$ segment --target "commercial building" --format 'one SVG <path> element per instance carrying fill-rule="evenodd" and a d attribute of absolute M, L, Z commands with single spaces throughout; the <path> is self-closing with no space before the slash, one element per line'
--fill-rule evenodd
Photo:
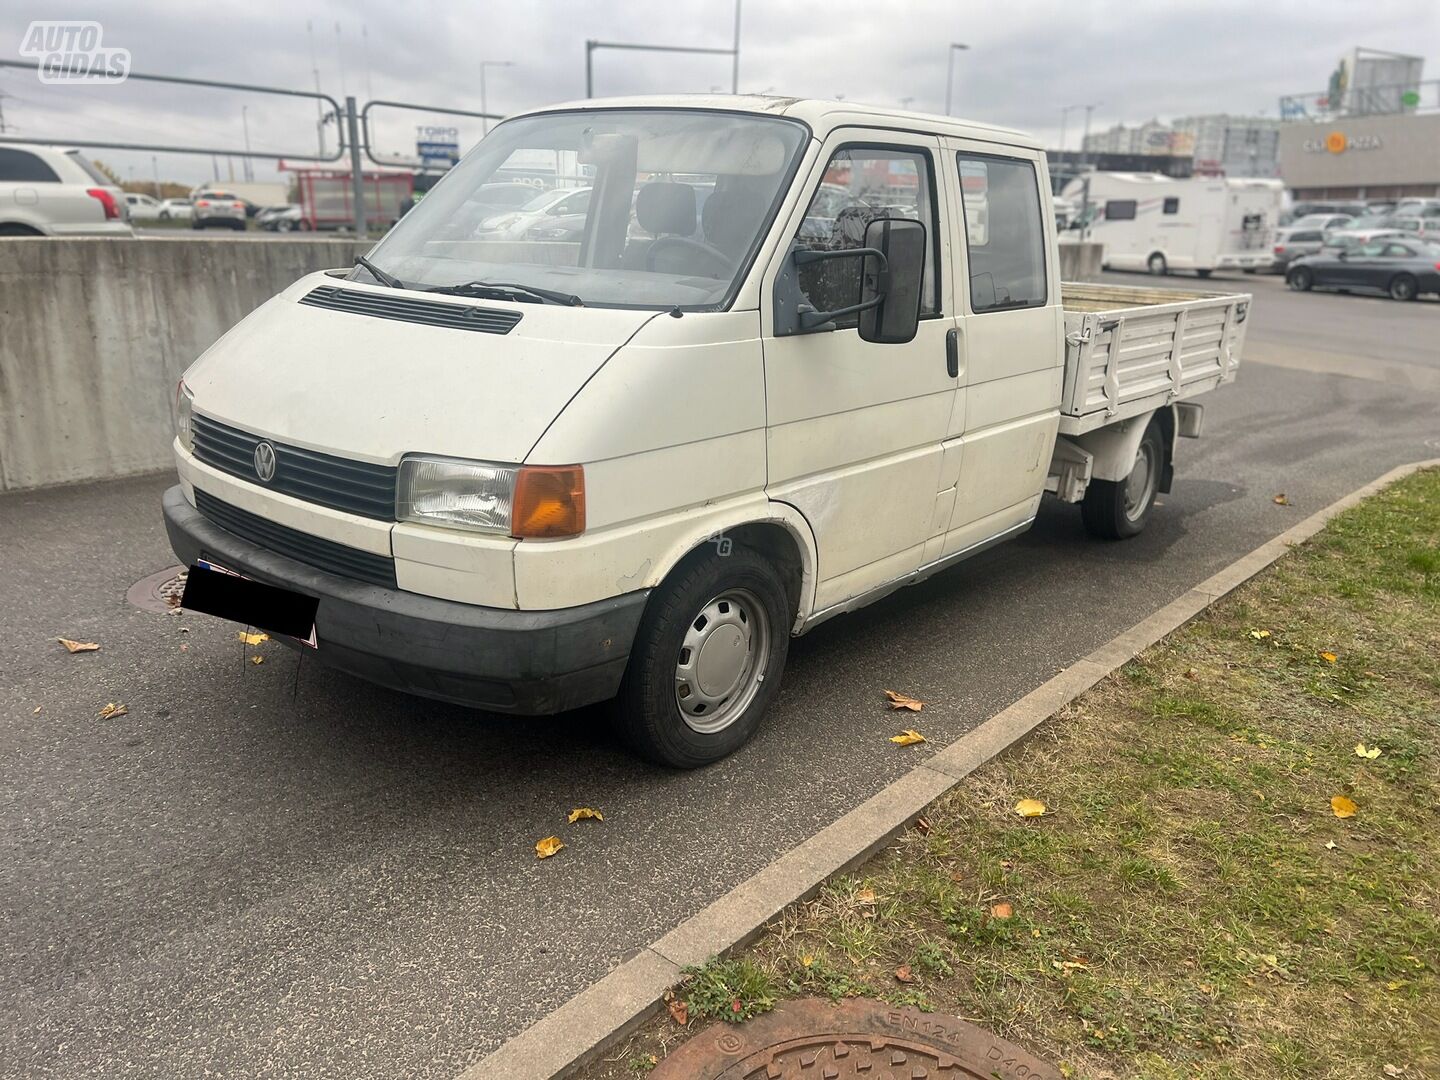
<path fill-rule="evenodd" d="M 1280 120 L 1255 117 L 1216 114 L 1178 118 L 1172 125 L 1176 134 L 1190 137 L 1196 174 L 1235 177 L 1273 178 L 1280 176 L 1279 147 Z"/>
<path fill-rule="evenodd" d="M 1423 59 L 1357 48 L 1340 62 L 1324 91 L 1282 96 L 1279 142 L 1282 178 L 1297 199 L 1386 199 L 1440 196 L 1440 81 L 1422 81 Z"/>

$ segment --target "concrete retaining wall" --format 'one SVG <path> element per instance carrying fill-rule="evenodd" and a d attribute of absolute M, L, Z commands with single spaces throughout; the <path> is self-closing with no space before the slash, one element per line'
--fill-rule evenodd
<path fill-rule="evenodd" d="M 301 276 L 316 270 L 349 265 L 368 244 L 339 239 L 181 238 L 0 240 L 0 491 L 164 470 L 170 462 L 172 396 L 180 373 L 213 341 L 257 306 Z M 1101 244 L 1062 244 L 1061 275 L 1064 280 L 1091 280 L 1099 270 Z"/>
<path fill-rule="evenodd" d="M 1100 273 L 1103 254 L 1103 244 L 1094 241 L 1078 242 L 1070 242 L 1062 241 L 1059 245 L 1061 281 L 1094 281 Z"/>
<path fill-rule="evenodd" d="M 0 239 L 0 490 L 121 476 L 166 468 L 170 461 L 172 396 L 180 373 L 222 333 L 271 296 L 308 272 L 348 265 L 371 245 L 338 239 L 195 238 L 144 238 L 128 239 Z"/>

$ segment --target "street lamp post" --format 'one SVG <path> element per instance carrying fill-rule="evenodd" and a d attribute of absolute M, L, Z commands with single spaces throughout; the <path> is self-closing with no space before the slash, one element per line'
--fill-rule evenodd
<path fill-rule="evenodd" d="M 247 156 L 244 163 L 244 173 L 247 180 L 253 180 L 253 173 L 252 160 L 249 156 L 251 151 L 251 147 L 248 126 L 248 106 L 242 106 L 242 123 L 244 134 L 245 147 Z"/>
<path fill-rule="evenodd" d="M 481 114 L 488 113 L 488 108 L 486 102 L 486 83 L 485 70 L 487 66 L 502 67 L 514 66 L 512 61 L 481 60 L 480 65 L 480 88 Z M 482 134 L 488 133 L 488 117 L 482 117 Z"/>
<path fill-rule="evenodd" d="M 955 52 L 968 50 L 969 46 L 961 43 L 951 43 L 947 52 L 947 81 L 945 113 L 950 116 L 952 109 L 953 85 L 953 68 Z"/>

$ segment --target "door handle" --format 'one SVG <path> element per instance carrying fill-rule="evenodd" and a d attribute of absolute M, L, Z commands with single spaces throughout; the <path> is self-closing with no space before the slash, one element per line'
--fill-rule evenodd
<path fill-rule="evenodd" d="M 948 375 L 952 378 L 958 378 L 959 372 L 958 328 L 951 328 L 946 334 L 946 358 Z"/>

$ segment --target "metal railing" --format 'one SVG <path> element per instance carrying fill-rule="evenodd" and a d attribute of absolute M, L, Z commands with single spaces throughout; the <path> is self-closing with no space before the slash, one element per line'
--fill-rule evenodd
<path fill-rule="evenodd" d="M 1440 112 L 1440 79 L 1399 84 L 1349 87 L 1333 94 L 1328 90 L 1305 94 L 1285 95 L 1279 99 L 1281 120 L 1290 121 L 1329 121 L 1344 117 Z"/>
<path fill-rule="evenodd" d="M 127 77 L 134 80 L 312 100 L 327 108 L 321 122 L 335 121 L 341 137 L 334 153 L 299 151 L 256 151 L 250 149 L 84 139 L 45 134 L 20 136 L 0 134 L 0 143 L 40 143 L 87 149 L 108 149 L 154 153 L 174 153 L 316 163 L 339 163 L 348 156 L 351 174 L 355 235 L 366 239 L 367 229 L 361 154 L 379 166 L 424 167 L 424 161 L 405 159 L 398 155 L 386 161 L 376 156 L 370 141 L 370 112 L 378 107 L 488 119 L 502 119 L 499 114 L 375 99 L 360 109 L 354 96 L 346 96 L 343 106 L 336 98 L 319 91 L 308 91 L 194 78 L 131 72 Z M 27 61 L 0 60 L 0 67 L 38 71 L 39 64 Z"/>

